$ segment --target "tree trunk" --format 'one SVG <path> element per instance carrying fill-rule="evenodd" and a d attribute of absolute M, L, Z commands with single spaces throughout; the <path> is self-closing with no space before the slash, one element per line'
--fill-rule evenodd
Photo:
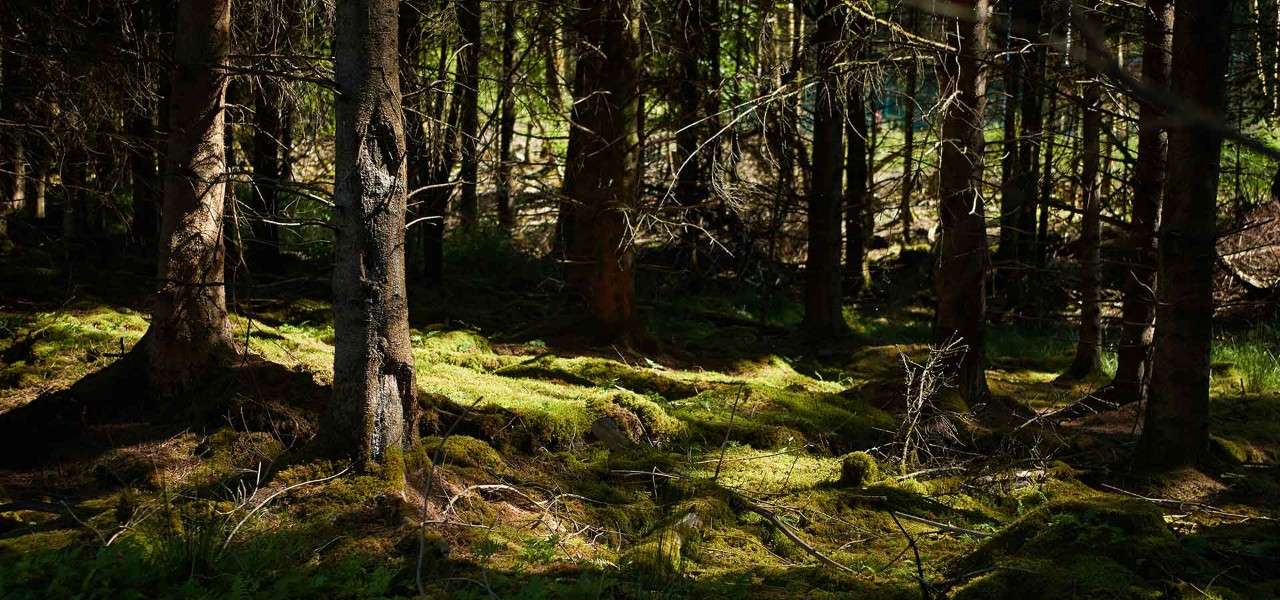
<path fill-rule="evenodd" d="M 868 182 L 868 169 L 869 155 L 867 145 L 868 134 L 865 91 L 862 85 L 850 83 L 846 124 L 846 136 L 848 140 L 845 159 L 845 271 L 844 278 L 845 292 L 855 296 L 869 286 L 869 275 L 866 254 L 867 241 L 870 233 L 865 226 L 866 213 L 870 212 Z"/>
<path fill-rule="evenodd" d="M 426 125 L 431 133 L 428 137 L 427 145 L 433 152 L 426 166 L 427 171 L 424 186 L 421 214 L 422 242 L 423 253 L 422 264 L 422 273 L 425 284 L 434 285 L 441 283 L 444 274 L 443 255 L 443 246 L 447 208 L 454 186 L 450 185 L 453 169 L 458 153 L 459 129 L 464 88 L 460 80 L 455 78 L 451 95 L 442 92 L 432 94 L 431 116 Z M 436 80 L 443 84 L 447 79 L 447 58 L 456 53 L 455 73 L 462 74 L 465 70 L 461 48 L 453 52 L 446 43 L 440 46 L 436 70 Z"/>
<path fill-rule="evenodd" d="M 1006 30 L 1005 59 L 1003 76 L 1004 90 L 1001 177 L 1001 199 L 999 219 L 999 237 L 996 255 L 997 262 L 1003 263 L 1014 259 L 1019 245 L 1019 232 L 1016 225 L 1018 212 L 1021 202 L 1019 195 L 1022 191 L 1018 181 L 1019 153 L 1017 118 L 1022 92 L 1023 78 L 1019 75 L 1025 75 L 1025 58 L 1015 51 L 1024 46 L 1015 37 L 1023 31 L 1015 33 L 1016 25 L 1023 17 L 1021 9 L 1025 3 L 1021 0 L 1014 0 L 1008 4 L 1009 20 Z"/>
<path fill-rule="evenodd" d="M 676 0 L 677 52 L 674 92 L 676 126 L 674 163 L 677 169 L 674 193 L 676 203 L 683 209 L 681 219 L 687 224 L 679 241 L 681 254 L 686 266 L 696 268 L 699 262 L 696 255 L 699 230 L 703 225 L 704 205 L 711 187 L 705 151 L 701 146 L 707 137 L 703 134 L 709 130 L 700 120 L 704 118 L 704 98 L 708 93 L 709 79 L 703 75 L 703 61 L 708 32 L 704 22 L 706 6 L 719 0 Z"/>
<path fill-rule="evenodd" d="M 951 358 L 957 387 L 964 398 L 972 404 L 987 397 L 988 389 L 985 374 L 985 290 L 989 269 L 989 261 L 983 204 L 976 194 L 983 172 L 983 130 L 986 80 L 981 66 L 986 57 L 987 33 L 990 10 L 988 0 L 975 0 L 971 12 L 958 19 L 948 19 L 946 28 L 959 34 L 949 34 L 948 43 L 960 50 L 955 54 L 943 56 L 941 89 L 954 96 L 946 106 L 943 118 L 943 139 L 939 178 L 940 206 L 940 231 L 934 281 L 937 300 L 934 339 L 940 346 L 957 339 L 967 348 L 962 356 Z"/>
<path fill-rule="evenodd" d="M 456 11 L 461 37 L 461 47 L 458 54 L 457 76 L 461 117 L 459 134 L 461 143 L 460 170 L 459 176 L 461 189 L 458 210 L 461 225 L 464 231 L 473 232 L 478 225 L 479 211 L 477 195 L 479 114 L 478 105 L 482 37 L 481 32 L 481 4 L 479 0 L 456 0 Z"/>
<path fill-rule="evenodd" d="M 805 310 L 803 326 L 809 336 L 826 337 L 842 334 L 846 328 L 842 313 L 841 264 L 841 178 L 844 122 L 837 65 L 843 58 L 841 38 L 845 22 L 844 8 L 834 1 L 816 2 L 816 27 L 812 41 L 818 79 L 813 119 L 812 174 L 807 206 L 808 241 L 805 274 L 804 304 Z"/>
<path fill-rule="evenodd" d="M 335 434 L 345 436 L 346 448 L 365 465 L 396 460 L 400 452 L 415 442 L 418 411 L 406 298 L 404 253 L 406 197 L 406 153 L 397 50 L 398 0 L 339 0 L 336 10 L 335 48 L 337 88 L 336 113 L 334 219 L 335 223 L 334 318 L 335 335 L 333 423 Z"/>
<path fill-rule="evenodd" d="M 1131 204 L 1132 215 L 1129 233 L 1129 270 L 1123 287 L 1122 322 L 1117 369 L 1108 400 L 1122 405 L 1146 400 L 1151 376 L 1151 348 L 1154 332 L 1157 249 L 1156 232 L 1160 202 L 1164 191 L 1167 163 L 1167 137 L 1163 129 L 1163 112 L 1153 105 L 1145 103 L 1140 107 L 1138 153 Z M 1174 12 L 1172 0 L 1147 0 L 1144 23 L 1143 77 L 1146 85 L 1155 89 L 1164 89 L 1168 84 L 1171 61 L 1171 38 Z"/>
<path fill-rule="evenodd" d="M 158 269 L 159 287 L 148 332 L 151 384 L 160 396 L 174 395 L 191 386 L 212 369 L 221 366 L 234 356 L 225 303 L 223 225 L 226 185 L 224 112 L 227 76 L 222 67 L 226 63 L 230 45 L 230 0 L 190 0 L 179 4 L 170 95 L 168 147 L 164 167 L 165 178 Z"/>
<path fill-rule="evenodd" d="M 1050 208 L 1055 185 L 1054 169 L 1055 165 L 1055 137 L 1058 125 L 1058 99 L 1057 90 L 1052 88 L 1047 91 L 1048 114 L 1047 121 L 1049 134 L 1044 137 L 1044 158 L 1042 170 L 1035 249 L 1035 264 L 1037 268 L 1042 269 L 1047 265 L 1048 240 Z"/>
<path fill-rule="evenodd" d="M 281 103 L 286 102 L 283 86 L 270 76 L 260 76 L 253 88 L 254 104 L 254 131 L 252 145 L 253 192 L 261 219 L 279 221 L 279 189 L 283 178 L 280 158 L 283 148 L 282 140 L 285 136 Z M 254 253 L 263 257 L 268 264 L 276 263 L 280 256 L 280 228 L 276 225 L 263 221 L 256 224 L 258 243 L 262 251 Z"/>
<path fill-rule="evenodd" d="M 1039 2 L 1029 2 L 1024 17 L 1023 36 L 1032 43 L 1025 58 L 1023 89 L 1020 101 L 1022 132 L 1018 156 L 1018 183 L 1020 191 L 1017 197 L 1020 203 L 1016 210 L 1015 226 L 1018 232 L 1018 244 L 1015 254 L 1018 265 L 1024 272 L 1019 274 L 1019 287 L 1025 287 L 1025 269 L 1032 263 L 1036 241 L 1036 199 L 1039 192 L 1040 164 L 1043 130 L 1043 102 L 1047 40 L 1041 34 L 1049 28 Z M 1020 301 L 1027 295 L 1020 293 Z"/>
<path fill-rule="evenodd" d="M 902 242 L 904 246 L 912 243 L 914 222 L 912 211 L 913 197 L 915 186 L 915 143 L 916 97 L 918 82 L 919 59 L 913 55 L 905 67 L 903 134 L 903 169 L 899 210 L 899 220 L 902 233 Z M 917 20 L 917 11 L 909 6 L 904 8 L 904 29 L 914 33 Z"/>
<path fill-rule="evenodd" d="M 1175 121 L 1169 132 L 1168 164 L 1195 167 L 1170 170 L 1159 225 L 1158 297 L 1151 388 L 1138 455 L 1140 462 L 1154 467 L 1194 464 L 1208 446 L 1209 394 L 1213 307 L 1213 267 L 1215 260 L 1216 205 L 1222 136 L 1211 128 L 1196 127 L 1189 118 Z M 1210 118 L 1222 119 L 1225 112 L 1225 78 L 1230 51 L 1231 0 L 1177 0 L 1171 74 L 1173 95 Z"/>
<path fill-rule="evenodd" d="M 9 216 L 21 211 L 25 202 L 25 179 L 27 164 L 24 148 L 26 117 L 20 113 L 20 106 L 30 92 L 28 82 L 19 58 L 20 52 L 5 48 L 0 66 L 0 123 L 7 124 L 0 138 L 0 249 L 9 244 L 8 223 Z M 0 44 L 14 44 L 20 32 L 17 15 L 11 12 L 0 17 Z"/>
<path fill-rule="evenodd" d="M 516 114 L 514 87 L 514 66 L 516 47 L 516 3 L 510 1 L 503 5 L 502 63 L 503 91 L 499 94 L 500 106 L 499 161 L 497 172 L 496 199 L 499 230 L 510 238 L 515 228 L 515 209 L 512 195 L 514 159 L 511 150 L 515 130 Z"/>
<path fill-rule="evenodd" d="M 638 199 L 642 170 L 641 124 L 643 119 L 641 94 L 639 1 L 635 0 L 580 0 L 576 20 L 577 58 L 569 158 L 566 167 L 566 195 L 574 203 L 569 215 L 568 254 L 570 283 L 583 300 L 599 338 L 624 338 L 635 331 L 634 256 L 627 223 Z"/>
<path fill-rule="evenodd" d="M 432 77 L 422 77 L 419 72 L 423 58 L 423 26 L 420 18 L 422 10 L 415 0 L 400 0 L 398 35 L 402 97 L 406 146 L 406 169 L 408 196 L 406 200 L 406 219 L 412 222 L 426 216 L 426 199 L 430 197 L 431 190 L 425 189 L 431 181 L 431 152 L 428 146 L 428 131 L 435 131 L 438 123 L 431 121 L 438 94 L 434 86 L 425 86 Z M 406 261 L 410 266 L 420 268 L 422 257 L 414 251 L 423 249 L 427 222 L 419 221 L 406 231 Z"/>
<path fill-rule="evenodd" d="M 162 195 L 162 186 L 158 172 L 155 147 L 156 141 L 155 129 L 150 114 L 133 114 L 129 121 L 130 134 L 135 140 L 129 160 L 132 185 L 132 205 L 133 215 L 131 231 L 133 243 L 139 248 L 144 248 L 151 252 L 156 246 L 159 229 L 159 205 Z"/>
<path fill-rule="evenodd" d="M 1084 379 L 1101 371 L 1100 253 L 1100 214 L 1101 196 L 1099 173 L 1101 159 L 1100 140 L 1102 123 L 1101 86 L 1097 75 L 1090 73 L 1082 94 L 1082 111 L 1083 115 L 1081 172 L 1082 204 L 1081 234 L 1077 250 L 1080 270 L 1078 288 L 1080 315 L 1079 335 L 1073 361 L 1059 379 L 1064 381 Z M 1082 5 L 1077 5 L 1079 26 L 1089 29 L 1082 36 L 1088 65 L 1103 60 L 1104 49 L 1097 46 L 1103 31 L 1097 14 Z"/>

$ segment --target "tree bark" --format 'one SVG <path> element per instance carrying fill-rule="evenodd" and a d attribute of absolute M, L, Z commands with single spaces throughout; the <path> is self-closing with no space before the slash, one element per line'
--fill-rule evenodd
<path fill-rule="evenodd" d="M 169 136 L 164 168 L 165 178 L 158 269 L 159 286 L 148 334 L 151 384 L 160 396 L 172 396 L 198 382 L 203 375 L 233 359 L 235 351 L 230 337 L 225 300 L 223 226 L 226 187 L 225 142 L 225 95 L 228 77 L 224 69 L 230 48 L 230 0 L 189 0 L 178 5 L 169 113 Z"/>
<path fill-rule="evenodd" d="M 453 170 L 459 151 L 459 132 L 464 92 L 464 87 L 457 77 L 465 71 L 461 47 L 451 50 L 448 44 L 441 44 L 436 67 L 436 80 L 443 84 L 447 79 L 447 60 L 449 56 L 457 55 L 452 93 L 432 92 L 431 116 L 426 125 L 428 129 L 427 147 L 431 149 L 431 159 L 426 161 L 423 197 L 421 208 L 422 248 L 422 272 L 424 283 L 437 286 L 444 277 L 443 248 L 447 208 L 455 186 L 450 184 Z"/>
<path fill-rule="evenodd" d="M 129 122 L 129 134 L 135 140 L 129 160 L 132 189 L 132 222 L 131 231 L 133 243 L 139 248 L 153 250 L 156 246 L 159 229 L 159 205 L 162 200 L 162 182 L 157 168 L 155 128 L 150 114 L 137 113 L 131 116 Z"/>
<path fill-rule="evenodd" d="M 336 233 L 334 280 L 334 320 L 335 332 L 333 432 L 345 439 L 347 449 L 365 465 L 396 460 L 397 455 L 415 442 L 418 411 L 406 297 L 404 251 L 407 171 L 398 61 L 398 0 L 339 0 L 336 10 L 335 47 L 337 91 L 336 112 L 334 220 Z"/>
<path fill-rule="evenodd" d="M 677 51 L 674 98 L 676 106 L 675 163 L 677 169 L 674 193 L 676 202 L 683 210 L 682 220 L 687 224 L 679 241 L 681 254 L 687 266 L 696 268 L 699 262 L 697 256 L 697 242 L 705 211 L 703 205 L 709 195 L 711 186 L 705 151 L 701 147 L 709 130 L 700 120 L 704 118 L 704 97 L 708 94 L 709 78 L 704 76 L 703 61 L 708 32 L 704 22 L 706 6 L 719 0 L 676 0 Z"/>
<path fill-rule="evenodd" d="M 1192 464 L 1202 456 L 1208 444 L 1209 394 L 1213 307 L 1213 275 L 1221 135 L 1209 128 L 1196 127 L 1189 118 L 1174 122 L 1169 134 L 1168 164 L 1195 167 L 1170 170 L 1159 225 L 1158 295 L 1151 391 L 1138 450 L 1139 461 L 1149 466 L 1170 466 Z M 1211 119 L 1223 119 L 1225 111 L 1225 77 L 1230 54 L 1231 0 L 1177 0 L 1171 74 L 1173 95 Z"/>
<path fill-rule="evenodd" d="M 902 244 L 907 245 L 912 244 L 914 222 L 912 208 L 915 179 L 915 166 L 914 162 L 915 146 L 915 123 L 916 97 L 918 81 L 918 59 L 913 56 L 905 66 L 903 134 L 903 170 L 899 208 L 899 220 L 902 233 Z M 915 32 L 916 14 L 915 8 L 908 7 L 904 8 L 905 13 L 904 26 L 909 32 Z"/>
<path fill-rule="evenodd" d="M 640 80 L 639 4 L 637 0 L 579 0 L 576 22 L 576 41 L 582 46 L 576 50 L 575 84 L 569 155 L 566 167 L 566 195 L 574 205 L 568 214 L 567 254 L 570 283 L 584 301 L 596 337 L 603 339 L 623 338 L 633 333 L 636 326 L 634 279 L 634 256 L 628 229 L 629 212 L 633 210 L 638 199 L 642 170 L 641 124 L 643 119 Z"/>
<path fill-rule="evenodd" d="M 934 281 L 937 302 L 934 337 L 939 346 L 957 339 L 966 347 L 966 352 L 952 360 L 956 384 L 963 397 L 972 404 L 989 395 L 985 374 L 985 289 L 989 271 L 989 262 L 983 203 L 976 194 L 983 172 L 983 130 L 986 81 L 981 64 L 985 59 L 990 8 L 987 0 L 975 0 L 962 18 L 947 20 L 948 42 L 959 51 L 943 57 L 941 89 L 955 96 L 947 103 L 943 116 L 943 137 L 939 179 L 940 205 L 940 231 Z"/>
<path fill-rule="evenodd" d="M 253 189 L 258 211 L 263 219 L 279 220 L 279 189 L 283 179 L 281 153 L 286 150 L 283 145 L 285 135 L 282 103 L 287 101 L 282 84 L 269 76 L 260 76 L 254 86 L 254 129 L 251 160 L 253 175 Z M 258 253 L 268 263 L 275 263 L 279 260 L 281 239 L 279 226 L 264 221 L 257 224 L 257 242 L 261 249 Z"/>
<path fill-rule="evenodd" d="M 1019 206 L 1017 206 L 1015 224 L 1018 234 L 1015 256 L 1023 273 L 1019 274 L 1019 287 L 1025 287 L 1025 269 L 1033 262 L 1036 243 L 1036 200 L 1039 192 L 1040 164 L 1043 132 L 1043 99 L 1047 41 L 1041 35 L 1049 28 L 1039 1 L 1029 3 L 1024 15 L 1023 36 L 1032 44 L 1023 64 L 1024 81 L 1020 104 L 1022 135 L 1019 140 L 1018 165 Z M 1019 301 L 1027 295 L 1020 293 Z"/>
<path fill-rule="evenodd" d="M 21 211 L 25 204 L 27 159 L 24 147 L 26 117 L 20 113 L 29 91 L 30 84 L 22 66 L 18 51 L 4 52 L 0 66 L 0 121 L 9 125 L 0 136 L 0 249 L 9 244 L 8 223 L 10 216 Z M 10 44 L 16 41 L 20 32 L 16 11 L 10 6 L 10 12 L 0 17 L 0 43 Z"/>
<path fill-rule="evenodd" d="M 461 47 L 459 51 L 457 75 L 461 117 L 459 134 L 461 143 L 460 166 L 460 194 L 458 212 L 462 229 L 471 233 L 478 227 L 479 211 L 477 194 L 479 113 L 478 104 L 480 77 L 480 62 L 482 44 L 481 21 L 481 4 L 479 0 L 456 0 L 456 11 L 461 37 Z"/>
<path fill-rule="evenodd" d="M 1022 190 L 1018 183 L 1019 151 L 1017 119 L 1025 70 L 1025 58 L 1014 52 L 1021 46 L 1016 39 L 1015 24 L 1022 19 L 1023 0 L 1013 0 L 1008 3 L 1008 22 L 1005 33 L 1005 50 L 1006 54 L 1003 77 L 1004 90 L 1001 174 L 1001 199 L 999 219 L 999 237 L 995 260 L 1002 263 L 1013 259 L 1020 244 L 1017 226 L 1017 211 L 1021 204 L 1019 196 Z"/>
<path fill-rule="evenodd" d="M 847 143 L 845 161 L 845 271 L 844 278 L 845 292 L 855 296 L 869 286 L 869 276 L 866 252 L 867 242 L 871 232 L 866 227 L 866 215 L 870 211 L 868 186 L 869 156 L 867 145 L 868 134 L 865 91 L 861 84 L 850 83 L 847 111 L 846 128 Z"/>
<path fill-rule="evenodd" d="M 1080 323 L 1078 339 L 1072 363 L 1059 379 L 1064 380 L 1075 380 L 1087 378 L 1101 371 L 1100 241 L 1100 217 L 1101 193 L 1099 175 L 1101 158 L 1100 141 L 1102 124 L 1101 85 L 1096 74 L 1090 73 L 1082 94 L 1082 112 L 1083 116 L 1081 173 L 1082 207 L 1081 234 L 1078 246 Z M 1097 47 L 1103 32 L 1097 13 L 1082 5 L 1077 5 L 1079 26 L 1088 30 L 1081 36 L 1087 56 L 1086 64 L 1094 64 L 1103 59 L 1105 49 Z"/>
<path fill-rule="evenodd" d="M 496 187 L 496 202 L 499 230 L 510 238 L 515 228 L 515 209 L 512 196 L 514 159 L 511 149 L 514 137 L 516 118 L 516 110 L 514 88 L 514 76 L 516 44 L 516 3 L 509 1 L 503 5 L 502 72 L 503 90 L 499 95 L 500 106 L 499 157 Z"/>
<path fill-rule="evenodd" d="M 1156 232 L 1161 198 L 1164 192 L 1167 164 L 1167 136 L 1163 128 L 1164 113 L 1150 102 L 1140 105 L 1138 153 L 1131 199 L 1131 222 L 1128 234 L 1130 263 L 1123 289 L 1121 333 L 1117 355 L 1118 363 L 1111 391 L 1105 394 L 1111 402 L 1125 404 L 1147 400 L 1151 373 L 1151 346 L 1154 336 L 1155 300 L 1157 256 Z M 1173 19 L 1173 0 L 1147 0 L 1144 21 L 1143 77 L 1146 85 L 1157 90 L 1167 87 L 1170 74 Z"/>
<path fill-rule="evenodd" d="M 844 123 L 839 78 L 836 67 L 844 55 L 841 41 L 845 20 L 844 8 L 836 2 L 824 1 L 815 4 L 816 12 L 810 16 L 817 21 L 812 41 L 818 79 L 813 119 L 812 172 L 807 207 L 808 242 L 805 275 L 803 328 L 809 336 L 828 337 L 843 333 L 846 328 L 842 312 L 841 265 L 841 177 Z"/>

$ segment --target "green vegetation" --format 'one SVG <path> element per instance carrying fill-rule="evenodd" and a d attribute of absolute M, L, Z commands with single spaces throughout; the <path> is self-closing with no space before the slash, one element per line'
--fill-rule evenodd
<path fill-rule="evenodd" d="M 862 346 L 839 364 L 767 354 L 722 360 L 714 370 L 594 355 L 562 354 L 542 342 L 498 343 L 473 329 L 428 329 L 413 333 L 419 380 L 428 409 L 444 409 L 401 476 L 338 476 L 344 466 L 299 452 L 268 432 L 222 427 L 206 435 L 190 432 L 163 441 L 120 445 L 64 475 L 68 485 L 96 490 L 65 514 L 20 510 L 0 513 L 0 583 L 0 596 L 316 597 L 370 598 L 413 595 L 420 537 L 428 595 L 485 597 L 484 584 L 501 597 L 629 597 L 651 593 L 715 597 L 856 594 L 877 598 L 918 598 L 917 567 L 902 530 L 918 545 L 925 578 L 957 598 L 1153 598 L 1211 580 L 1216 551 L 1235 541 L 1188 536 L 1183 525 L 1170 526 L 1156 505 L 1086 486 L 1062 463 L 1033 475 L 974 481 L 941 473 L 920 478 L 894 478 L 895 460 L 864 451 L 891 442 L 897 419 L 859 396 L 859 382 L 900 371 L 899 351 L 919 357 L 924 349 L 908 325 L 887 345 Z M 10 402 L 34 397 L 33 381 L 66 386 L 140 336 L 146 321 L 130 310 L 86 307 L 45 313 L 4 315 L 3 355 L 25 357 L 3 365 Z M 1280 445 L 1280 392 L 1271 380 L 1255 378 L 1244 394 L 1220 384 L 1214 415 L 1220 453 L 1235 463 L 1275 461 Z M 992 336 L 993 386 L 1027 396 L 1033 405 L 1060 403 L 1074 392 L 1050 383 L 1069 353 L 1070 340 L 1049 334 L 999 330 Z M 320 321 L 281 322 L 325 307 L 301 303 L 272 316 L 236 317 L 256 352 L 326 378 L 332 330 Z M 633 415 L 647 444 L 632 453 L 612 454 L 594 443 L 589 429 L 594 418 Z M 835 572 L 742 502 L 738 495 L 767 499 L 795 535 L 854 573 Z M 1252 512 L 1249 497 L 1276 491 L 1272 476 L 1249 473 L 1232 486 L 1222 510 Z M 1268 589 L 1219 578 L 1209 592 L 1223 598 L 1254 597 Z M 1237 357 L 1230 369 L 1240 370 L 1253 337 L 1225 338 L 1218 358 Z M 429 472 L 436 504 L 425 516 L 399 489 L 421 490 Z M 1080 432 L 1067 446 L 1102 452 L 1107 439 Z M 706 306 L 682 316 L 696 340 Z M 886 333 L 873 319 L 859 326 L 861 338 Z M 72 347 L 89 360 L 68 359 Z"/>

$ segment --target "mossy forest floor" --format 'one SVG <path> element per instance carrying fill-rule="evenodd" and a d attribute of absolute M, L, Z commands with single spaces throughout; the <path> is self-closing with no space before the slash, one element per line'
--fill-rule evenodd
<path fill-rule="evenodd" d="M 990 382 L 1006 418 L 960 426 L 950 454 L 902 464 L 897 438 L 904 354 L 920 363 L 928 353 L 928 309 L 909 301 L 873 297 L 848 308 L 852 336 L 820 347 L 793 335 L 799 314 L 791 299 L 746 286 L 668 289 L 652 280 L 643 316 L 660 350 L 593 346 L 564 332 L 553 271 L 517 254 L 474 252 L 443 291 L 413 291 L 413 337 L 425 418 L 422 445 L 389 472 L 356 474 L 311 444 L 329 396 L 332 331 L 322 269 L 313 278 L 269 279 L 236 288 L 234 327 L 260 358 L 204 389 L 164 419 L 139 418 L 137 390 L 115 382 L 104 410 L 89 403 L 93 373 L 115 362 L 146 331 L 145 277 L 69 273 L 35 253 L 0 265 L 0 445 L 0 597 L 376 598 L 383 597 L 518 598 L 1265 598 L 1280 597 L 1280 472 L 1280 393 L 1272 328 L 1223 333 L 1214 380 L 1215 465 L 1199 470 L 1143 477 L 1128 466 L 1138 412 L 1129 410 L 1053 426 L 1023 418 L 1074 401 L 1103 381 L 1056 386 L 1052 380 L 1068 364 L 1072 343 L 1066 329 L 993 328 Z M 641 444 L 611 452 L 590 432 L 593 421 L 610 415 Z M 857 450 L 850 471 L 842 480 L 842 458 Z M 56 413 L 57 427 L 36 421 Z"/>

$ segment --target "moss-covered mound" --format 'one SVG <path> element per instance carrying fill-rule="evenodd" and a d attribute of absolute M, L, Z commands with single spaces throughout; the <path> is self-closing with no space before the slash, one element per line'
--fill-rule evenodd
<path fill-rule="evenodd" d="M 1157 508 L 1139 499 L 1101 498 L 1052 502 L 1026 515 L 988 541 L 975 552 L 959 562 L 957 571 L 960 577 L 977 575 L 957 590 L 957 599 L 983 599 L 1152 598 L 1163 598 L 1167 581 L 1198 566 L 1196 557 L 1185 551 Z"/>

